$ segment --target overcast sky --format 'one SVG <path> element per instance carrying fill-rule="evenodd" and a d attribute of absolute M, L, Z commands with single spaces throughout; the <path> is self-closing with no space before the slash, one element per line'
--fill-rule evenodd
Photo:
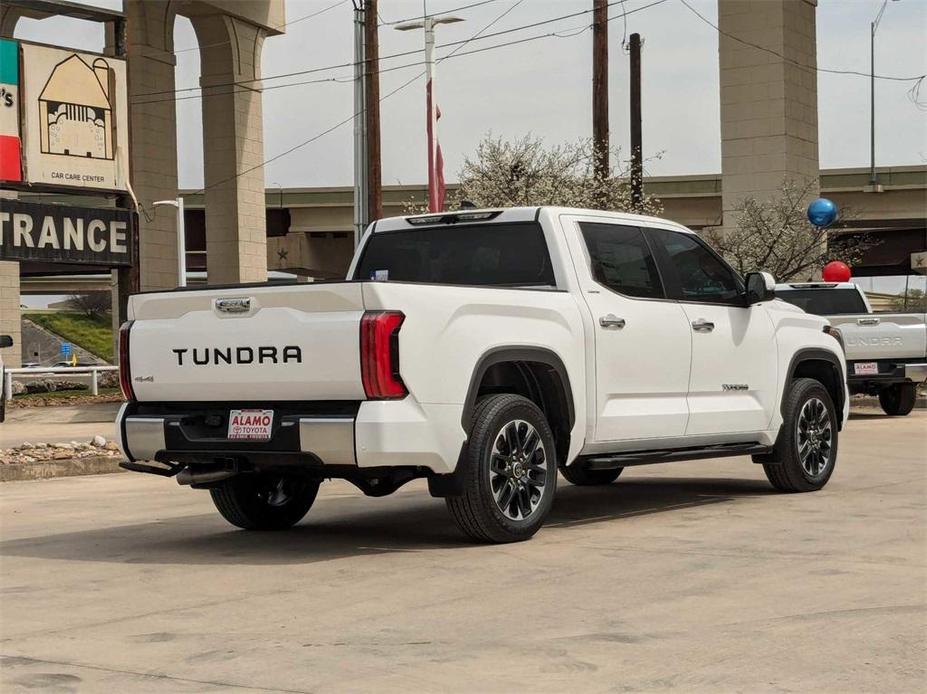
<path fill-rule="evenodd" d="M 454 180 L 463 160 L 487 133 L 513 139 L 530 132 L 553 144 L 591 136 L 591 31 L 580 31 L 591 20 L 585 15 L 492 39 L 473 42 L 461 51 L 555 31 L 562 35 L 469 56 L 455 57 L 437 66 L 437 96 L 442 111 L 441 134 L 448 180 Z M 662 151 L 662 158 L 648 163 L 648 173 L 662 175 L 720 172 L 717 32 L 694 16 L 679 0 L 668 0 L 627 16 L 627 33 L 638 32 L 643 36 L 643 138 L 646 157 Z M 351 0 L 315 17 L 294 21 L 333 5 L 336 0 L 287 0 L 287 33 L 266 40 L 263 59 L 265 77 L 353 61 Z M 322 132 L 353 113 L 351 82 L 331 82 L 267 90 L 264 95 L 264 158 L 270 158 Z M 869 166 L 869 79 L 864 77 L 818 73 L 821 168 Z M 424 101 L 422 78 L 382 102 L 383 184 L 420 183 L 425 180 Z M 869 26 L 882 0 L 819 0 L 817 21 L 818 67 L 869 71 Z M 927 164 L 927 110 L 919 110 L 906 95 L 912 83 L 877 81 L 877 165 Z M 349 124 L 266 166 L 267 187 L 349 185 L 352 181 L 352 128 Z M 902 0 L 888 4 L 877 34 L 876 74 L 907 76 L 927 73 L 927 0 Z M 487 34 L 588 9 L 592 0 L 498 0 L 458 13 L 467 21 L 438 27 L 438 44 L 467 39 L 515 5 Z M 628 56 L 620 49 L 625 26 L 618 18 L 609 24 L 611 129 L 613 143 L 627 151 Z M 194 188 L 203 184 L 200 99 L 178 101 L 178 144 L 181 187 Z M 102 49 L 102 31 L 92 24 L 61 18 L 42 21 L 21 20 L 16 35 L 21 38 L 94 50 Z M 175 26 L 178 88 L 198 85 L 199 55 L 194 34 L 188 19 L 179 17 Z M 381 56 L 421 48 L 421 31 L 399 32 L 386 25 L 380 29 Z M 381 20 L 389 22 L 422 14 L 422 0 L 380 0 Z M 382 74 L 380 93 L 384 95 L 422 71 L 419 66 Z M 469 4 L 474 0 L 427 0 L 429 14 Z M 350 77 L 351 69 L 266 82 L 267 86 L 323 77 Z M 717 0 L 688 0 L 710 20 L 717 22 Z M 625 0 L 629 13 L 654 0 Z M 380 63 L 383 69 L 417 59 L 406 57 Z M 119 8 L 122 2 L 101 0 L 91 4 Z M 927 102 L 927 84 L 921 98 Z"/>

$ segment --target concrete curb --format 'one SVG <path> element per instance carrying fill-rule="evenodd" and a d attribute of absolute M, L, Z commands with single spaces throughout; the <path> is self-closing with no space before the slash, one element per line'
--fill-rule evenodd
<path fill-rule="evenodd" d="M 21 463 L 0 465 L 0 482 L 22 481 L 97 474 L 106 474 L 125 471 L 117 465 L 123 459 L 119 457 L 94 456 L 86 458 L 54 460 L 31 463 Z"/>

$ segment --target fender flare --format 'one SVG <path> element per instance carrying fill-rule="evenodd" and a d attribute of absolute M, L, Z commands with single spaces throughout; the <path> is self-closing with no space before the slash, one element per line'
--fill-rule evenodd
<path fill-rule="evenodd" d="M 806 361 L 825 361 L 831 364 L 835 372 L 837 383 L 846 386 L 846 380 L 843 375 L 842 362 L 839 356 L 835 353 L 823 348 L 806 348 L 798 351 L 792 356 L 784 383 L 782 397 L 780 403 L 780 413 L 784 414 L 784 408 L 788 384 L 793 380 L 795 372 L 800 364 Z M 838 395 L 838 399 L 834 404 L 841 422 L 844 403 L 844 398 L 846 397 L 845 388 L 841 388 Z"/>
<path fill-rule="evenodd" d="M 504 362 L 537 362 L 549 366 L 557 373 L 566 396 L 569 430 L 575 425 L 575 407 L 573 391 L 567 371 L 561 358 L 552 350 L 540 347 L 512 346 L 510 347 L 498 347 L 490 349 L 481 356 L 473 370 L 464 404 L 461 420 L 464 431 L 468 430 L 470 420 L 474 410 L 481 381 L 491 366 Z"/>

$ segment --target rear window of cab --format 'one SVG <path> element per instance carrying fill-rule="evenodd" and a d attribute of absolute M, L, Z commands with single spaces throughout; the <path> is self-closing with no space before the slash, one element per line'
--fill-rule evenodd
<path fill-rule="evenodd" d="M 458 224 L 372 233 L 355 270 L 353 279 L 482 286 L 555 286 L 555 280 L 547 245 L 540 225 L 535 222 L 518 223 Z"/>

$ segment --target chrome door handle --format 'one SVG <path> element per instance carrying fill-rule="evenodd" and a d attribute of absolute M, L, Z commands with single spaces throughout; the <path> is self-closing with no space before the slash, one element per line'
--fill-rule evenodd
<path fill-rule="evenodd" d="M 869 318 L 859 318 L 857 321 L 858 325 L 864 326 L 865 325 L 878 325 L 880 322 L 880 318 L 871 317 Z"/>
<path fill-rule="evenodd" d="M 599 324 L 604 328 L 616 328 L 621 329 L 625 327 L 626 323 L 625 319 L 617 317 L 613 314 L 608 314 L 599 318 Z"/>
<path fill-rule="evenodd" d="M 695 331 L 702 332 L 710 332 L 714 330 L 715 324 L 712 322 L 700 318 L 692 322 L 692 326 Z"/>

